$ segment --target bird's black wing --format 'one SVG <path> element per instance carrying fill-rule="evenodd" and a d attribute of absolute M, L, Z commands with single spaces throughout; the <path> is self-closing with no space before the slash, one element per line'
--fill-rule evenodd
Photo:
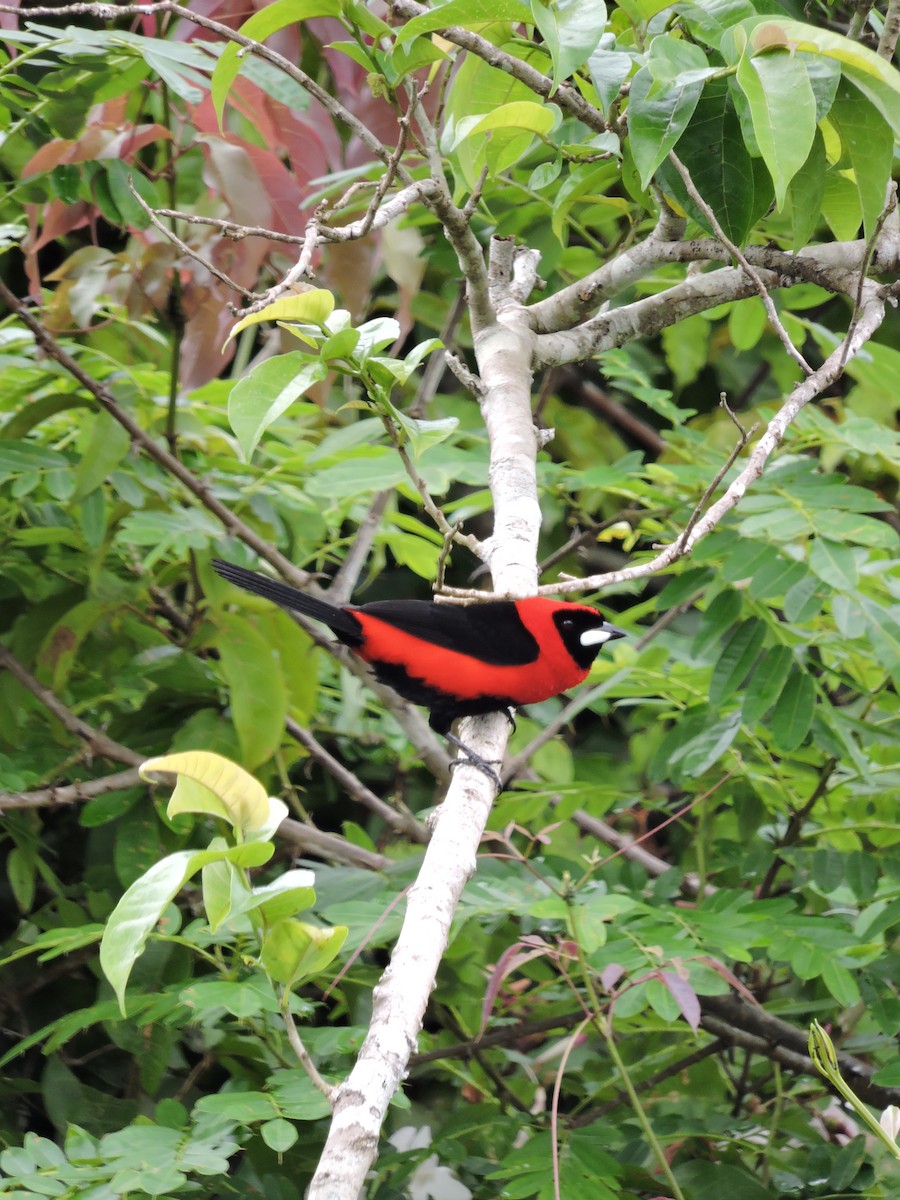
<path fill-rule="evenodd" d="M 408 634 L 428 644 L 457 652 L 492 666 L 522 666 L 533 662 L 539 654 L 539 644 L 523 623 L 513 602 L 502 601 L 461 606 L 413 600 L 397 601 L 377 601 L 362 606 L 357 610 L 380 620 L 401 632 Z"/>

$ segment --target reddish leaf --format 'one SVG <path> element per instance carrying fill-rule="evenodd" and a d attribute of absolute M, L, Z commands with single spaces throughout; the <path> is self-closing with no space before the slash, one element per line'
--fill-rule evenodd
<path fill-rule="evenodd" d="M 604 989 L 607 993 L 611 993 L 615 986 L 625 973 L 624 967 L 617 963 L 609 963 L 603 970 L 600 977 L 601 983 Z"/>
<path fill-rule="evenodd" d="M 680 978 L 677 974 L 665 971 L 657 972 L 657 977 L 667 988 L 675 1000 L 683 1016 L 695 1033 L 699 1027 L 701 1013 L 699 1001 L 695 992 L 688 982 Z"/>

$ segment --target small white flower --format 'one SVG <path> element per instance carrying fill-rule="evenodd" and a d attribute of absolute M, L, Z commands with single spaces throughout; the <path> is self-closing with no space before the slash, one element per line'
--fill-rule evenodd
<path fill-rule="evenodd" d="M 451 1169 L 440 1165 L 438 1157 L 433 1155 L 419 1165 L 411 1175 L 408 1186 L 408 1194 L 412 1200 L 471 1200 L 472 1192 L 456 1178 Z M 397 1130 L 388 1140 L 400 1152 L 425 1148 L 431 1144 L 432 1139 L 430 1126 L 418 1128 L 406 1126 Z"/>
<path fill-rule="evenodd" d="M 900 1107 L 893 1105 L 889 1105 L 882 1113 L 880 1119 L 880 1126 L 888 1135 L 892 1140 L 896 1141 L 900 1132 Z"/>

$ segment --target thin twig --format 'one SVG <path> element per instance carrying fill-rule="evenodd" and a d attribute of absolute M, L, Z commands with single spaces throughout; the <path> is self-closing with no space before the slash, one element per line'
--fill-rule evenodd
<path fill-rule="evenodd" d="M 461 285 L 458 289 L 438 337 L 443 346 L 429 356 L 414 398 L 408 409 L 409 416 L 419 419 L 425 416 L 447 367 L 447 355 L 446 346 L 452 342 L 457 328 L 466 310 L 465 286 Z"/>
<path fill-rule="evenodd" d="M 859 276 L 851 319 L 844 341 L 844 354 L 841 365 L 846 365 L 846 359 L 850 344 L 850 339 L 858 321 L 862 309 L 863 291 L 866 282 L 868 270 L 883 229 L 886 222 L 897 206 L 897 183 L 893 180 L 888 183 L 888 191 L 886 203 L 879 215 L 870 237 L 867 242 L 860 267 Z M 900 22 L 900 0 L 898 0 L 898 22 Z"/>
<path fill-rule="evenodd" d="M 423 507 L 445 539 L 451 539 L 454 543 L 467 548 L 478 560 L 483 560 L 484 554 L 482 543 L 473 535 L 462 534 L 458 525 L 451 525 L 443 512 L 431 496 L 426 483 L 413 462 L 396 422 L 389 413 L 380 412 L 381 419 L 390 438 L 400 457 L 409 478 L 421 498 Z"/>
<path fill-rule="evenodd" d="M 290 991 L 286 989 L 282 998 L 280 1009 L 288 1040 L 298 1060 L 313 1084 L 325 1097 L 333 1108 L 335 1088 L 326 1081 L 319 1072 L 301 1039 L 289 1007 L 290 1001 Z"/>
<path fill-rule="evenodd" d="M 193 260 L 232 290 L 251 300 L 255 300 L 258 295 L 239 284 L 179 238 L 173 229 L 163 223 L 158 217 L 155 210 L 147 203 L 134 186 L 133 179 L 129 174 L 127 182 L 131 194 L 155 228 L 183 254 Z"/>
<path fill-rule="evenodd" d="M 746 431 L 728 404 L 724 391 L 720 396 L 720 405 L 725 411 L 738 431 L 738 439 L 721 468 L 717 472 L 698 502 L 678 540 L 683 545 L 687 545 L 695 527 L 703 514 L 707 504 L 759 426 L 757 421 Z"/>
<path fill-rule="evenodd" d="M 0 668 L 4 668 L 14 677 L 71 733 L 84 742 L 88 756 L 100 756 L 137 768 L 144 760 L 144 756 L 117 742 L 85 722 L 68 708 L 63 703 L 51 690 L 37 680 L 15 657 L 5 646 L 0 645 Z"/>
<path fill-rule="evenodd" d="M 361 804 L 379 817 L 394 831 L 406 834 L 414 841 L 423 844 L 429 840 L 428 829 L 408 810 L 402 812 L 393 808 L 382 800 L 359 780 L 353 773 L 334 758 L 318 741 L 311 732 L 289 717 L 284 724 L 288 733 L 306 749 L 340 784 L 350 798 Z"/>
<path fill-rule="evenodd" d="M 760 276 L 737 245 L 728 238 L 711 208 L 698 191 L 688 170 L 675 153 L 671 150 L 668 157 L 680 176 L 689 194 L 708 222 L 716 236 L 729 251 L 754 284 L 766 310 L 770 323 L 789 355 L 801 368 L 807 376 L 813 374 L 813 369 L 793 344 L 778 315 L 768 290 Z"/>
<path fill-rule="evenodd" d="M 355 588 L 381 523 L 385 511 L 394 494 L 392 489 L 387 489 L 377 492 L 370 504 L 365 517 L 358 527 L 356 535 L 327 592 L 329 602 L 339 605 L 347 605 Z"/>
<path fill-rule="evenodd" d="M 156 207 L 151 210 L 156 216 L 218 229 L 229 239 L 238 241 L 248 237 L 259 237 L 267 240 L 293 244 L 303 244 L 304 236 L 284 233 L 259 226 L 247 226 L 231 220 L 187 212 L 182 210 Z"/>
<path fill-rule="evenodd" d="M 490 65 L 524 83 L 534 92 L 578 119 L 596 133 L 608 131 L 609 126 L 601 113 L 583 98 L 577 87 L 567 82 L 558 85 L 554 80 L 538 71 L 523 60 L 501 50 L 487 39 L 459 26 L 449 26 L 436 31 L 440 36 L 482 59 Z M 389 0 L 389 6 L 398 17 L 408 20 L 431 10 L 413 0 Z"/>

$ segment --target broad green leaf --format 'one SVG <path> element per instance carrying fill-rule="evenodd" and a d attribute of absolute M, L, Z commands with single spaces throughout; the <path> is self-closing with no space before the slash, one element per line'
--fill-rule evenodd
<path fill-rule="evenodd" d="M 714 668 L 709 690 L 709 704 L 716 710 L 738 690 L 757 658 L 765 636 L 765 626 L 758 618 L 751 618 L 735 628 L 725 642 L 720 656 Z"/>
<path fill-rule="evenodd" d="M 228 418 L 245 458 L 249 460 L 264 431 L 315 383 L 325 378 L 328 369 L 322 360 L 296 351 L 265 360 L 237 382 L 230 392 L 228 403 Z M 304 412 L 319 411 L 310 403 L 303 408 Z"/>
<path fill-rule="evenodd" d="M 750 297 L 732 305 L 728 321 L 729 336 L 735 349 L 739 351 L 751 350 L 757 343 L 765 330 L 768 318 L 761 300 L 757 297 Z"/>
<path fill-rule="evenodd" d="M 741 598 L 737 591 L 732 588 L 728 588 L 716 595 L 709 604 L 701 619 L 700 626 L 691 646 L 691 652 L 694 657 L 703 657 L 709 649 L 722 640 L 724 636 L 734 628 L 741 610 Z"/>
<path fill-rule="evenodd" d="M 747 23 L 750 46 L 755 53 L 781 48 L 791 51 L 802 50 L 836 59 L 843 64 L 844 75 L 868 96 L 891 126 L 895 133 L 900 133 L 900 73 L 886 60 L 860 42 L 851 40 L 831 31 L 788 19 L 766 16 Z"/>
<path fill-rule="evenodd" d="M 220 755 L 205 751 L 188 751 L 145 760 L 140 769 L 141 776 L 150 782 L 157 782 L 160 775 L 174 774 L 179 778 L 167 809 L 167 815 L 172 818 L 182 813 L 198 813 L 218 816 L 228 821 L 239 835 L 262 828 L 269 819 L 269 800 L 262 785 L 241 767 Z"/>
<path fill-rule="evenodd" d="M 273 34 L 286 27 L 315 17 L 338 17 L 341 12 L 341 0 L 276 0 L 271 4 L 257 12 L 242 25 L 239 31 L 242 36 L 261 43 Z M 228 41 L 213 71 L 211 79 L 211 93 L 218 122 L 222 124 L 223 112 L 227 96 L 249 53 L 236 43 Z"/>
<path fill-rule="evenodd" d="M 816 131 L 816 104 L 804 62 L 786 52 L 776 52 L 751 58 L 743 57 L 737 68 L 737 81 L 747 98 L 756 140 L 773 180 L 777 208 L 782 209 L 789 184 L 808 158 Z"/>
<path fill-rule="evenodd" d="M 832 168 L 826 172 L 821 203 L 822 214 L 835 237 L 839 240 L 851 240 L 857 235 L 862 221 L 862 211 L 856 182 L 848 173 Z"/>
<path fill-rule="evenodd" d="M 279 299 L 262 309 L 239 320 L 231 330 L 225 343 L 226 346 L 240 331 L 253 325 L 268 321 L 322 325 L 334 310 L 334 295 L 325 289 L 311 289 L 304 292 Z"/>
<path fill-rule="evenodd" d="M 673 732 L 674 749 L 668 757 L 669 766 L 678 779 L 685 780 L 699 777 L 718 761 L 735 739 L 740 729 L 740 711 L 736 710 L 717 720 L 712 710 L 706 710 L 705 716 L 687 730 L 676 726 Z"/>
<path fill-rule="evenodd" d="M 322 928 L 292 919 L 281 921 L 273 927 L 264 939 L 260 958 L 264 967 L 275 981 L 289 987 L 324 970 L 340 950 L 349 931 L 346 926 Z"/>
<path fill-rule="evenodd" d="M 125 892 L 108 920 L 100 946 L 100 964 L 117 997 L 121 1011 L 125 1013 L 125 989 L 133 965 L 142 952 L 147 939 L 167 907 L 187 881 L 208 863 L 226 860 L 245 867 L 260 866 L 270 858 L 274 850 L 272 843 L 255 842 L 245 845 L 216 850 L 177 852 L 159 861 Z"/>
<path fill-rule="evenodd" d="M 231 1091 L 202 1096 L 194 1106 L 197 1111 L 211 1114 L 246 1124 L 257 1121 L 273 1119 L 280 1112 L 277 1103 L 270 1094 L 258 1091 Z"/>
<path fill-rule="evenodd" d="M 312 906 L 315 901 L 314 881 L 315 877 L 314 872 L 308 869 L 294 868 L 286 872 L 272 883 L 256 888 L 247 896 L 243 911 L 258 910 L 268 924 L 272 925 Z"/>
<path fill-rule="evenodd" d="M 456 145 L 453 153 L 459 164 L 459 169 L 468 187 L 474 187 L 484 161 L 488 139 L 469 138 L 461 139 L 457 138 L 457 125 L 464 123 L 471 127 L 474 115 L 483 116 L 513 102 L 535 104 L 534 93 L 524 84 L 473 55 L 467 55 L 452 78 L 447 103 L 447 112 L 441 145 L 444 150 Z M 494 131 L 493 140 L 500 144 L 491 148 L 494 157 L 513 140 L 524 141 L 526 151 L 534 136 L 529 132 L 522 133 L 518 130 Z M 404 27 L 404 34 L 420 18 L 416 17 Z"/>
<path fill-rule="evenodd" d="M 779 645 L 767 650 L 760 658 L 745 690 L 742 708 L 742 720 L 749 725 L 755 724 L 778 700 L 794 659 L 792 652 L 787 646 Z"/>
<path fill-rule="evenodd" d="M 49 682 L 53 691 L 58 693 L 65 688 L 84 642 L 98 626 L 108 617 L 113 606 L 107 602 L 96 599 L 87 599 L 75 605 L 54 623 L 44 637 L 37 657 L 39 678 L 45 682 Z"/>
<path fill-rule="evenodd" d="M 702 79 L 692 79 L 682 83 L 677 82 L 663 92 L 654 91 L 654 82 L 648 68 L 641 68 L 631 81 L 629 96 L 628 115 L 631 152 L 640 175 L 642 188 L 646 188 L 660 164 L 682 135 L 697 107 L 703 88 Z"/>
<path fill-rule="evenodd" d="M 73 503 L 81 501 L 103 483 L 111 472 L 128 455 L 131 445 L 131 438 L 127 430 L 104 410 L 97 413 L 75 474 L 75 487 L 70 498 Z"/>
<path fill-rule="evenodd" d="M 201 890 L 204 909 L 210 930 L 215 933 L 233 911 L 235 894 L 241 890 L 248 892 L 248 886 L 242 881 L 241 874 L 227 861 L 207 863 L 201 870 Z"/>
<path fill-rule="evenodd" d="M 821 209 L 825 185 L 826 161 L 824 142 L 821 132 L 817 127 L 809 156 L 804 164 L 792 179 L 788 189 L 788 197 L 790 204 L 791 234 L 791 248 L 796 251 L 808 245 L 822 217 Z"/>
<path fill-rule="evenodd" d="M 811 541 L 808 560 L 810 569 L 821 579 L 836 589 L 844 591 L 854 591 L 859 579 L 855 553 L 851 547 L 831 540 L 823 535 Z"/>
<path fill-rule="evenodd" d="M 599 100 L 601 109 L 607 116 L 611 104 L 619 96 L 623 84 L 630 74 L 634 60 L 633 56 L 621 49 L 610 49 L 603 46 L 597 48 L 591 55 L 588 61 L 588 69 Z"/>
<path fill-rule="evenodd" d="M 284 723 L 288 710 L 288 695 L 282 664 L 276 650 L 257 629 L 250 619 L 233 613 L 222 613 L 219 618 L 220 633 L 217 641 L 222 672 L 229 686 L 232 719 L 241 745 L 242 759 L 248 769 L 253 769 L 270 758 L 280 744 L 284 733 Z"/>
<path fill-rule="evenodd" d="M 263 1140 L 269 1148 L 279 1154 L 283 1153 L 290 1149 L 298 1139 L 299 1133 L 295 1125 L 291 1122 L 283 1118 L 276 1118 L 263 1123 L 260 1127 L 260 1133 Z"/>
<path fill-rule="evenodd" d="M 449 0 L 444 4 L 437 6 L 405 22 L 397 32 L 398 45 L 407 46 L 416 38 L 453 25 L 460 25 L 478 32 L 478 27 L 502 21 L 521 22 L 529 20 L 531 15 L 528 4 L 521 0 Z"/>
<path fill-rule="evenodd" d="M 866 237 L 871 237 L 885 205 L 893 158 L 894 135 L 887 123 L 855 89 L 842 84 L 829 115 L 829 120 L 839 132 L 843 149 L 849 160 L 858 192 Z"/>
<path fill-rule="evenodd" d="M 532 16 L 551 55 L 554 81 L 558 85 L 569 77 L 586 62 L 597 46 L 606 27 L 607 13 L 604 0 L 554 0 L 548 5 L 539 0 L 531 0 Z"/>
<path fill-rule="evenodd" d="M 464 122 L 459 125 L 460 136 L 475 136 L 495 130 L 510 129 L 522 129 L 546 136 L 556 125 L 558 109 L 530 101 L 514 101 L 503 105 L 492 112 L 475 119 L 475 123 L 469 128 L 465 128 Z"/>
<path fill-rule="evenodd" d="M 699 194 L 711 209 L 728 237 L 739 245 L 745 241 L 761 203 L 759 182 L 754 174 L 753 162 L 745 147 L 739 121 L 726 82 L 713 80 L 708 83 L 698 101 L 690 123 L 677 142 L 676 153 L 686 167 Z M 701 226 L 712 233 L 709 222 L 689 196 L 680 177 L 668 163 L 660 166 L 660 178 L 664 186 Z"/>
<path fill-rule="evenodd" d="M 810 729 L 815 711 L 816 690 L 814 681 L 807 671 L 795 665 L 791 669 L 781 694 L 771 714 L 770 724 L 775 744 L 781 751 L 788 752 L 795 750 L 800 746 Z"/>

